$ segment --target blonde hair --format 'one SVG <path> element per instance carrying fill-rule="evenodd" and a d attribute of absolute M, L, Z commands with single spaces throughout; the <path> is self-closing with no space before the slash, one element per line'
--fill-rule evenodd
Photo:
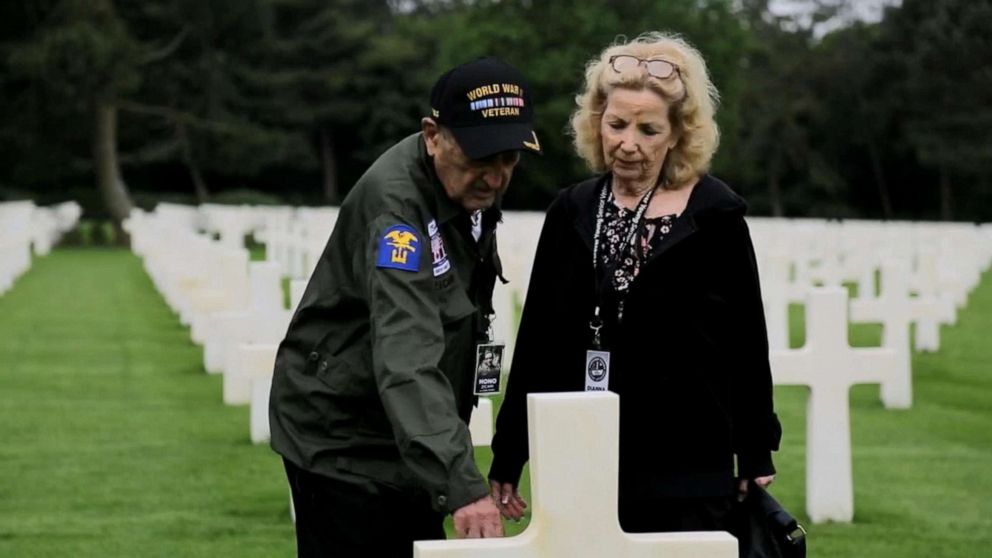
<path fill-rule="evenodd" d="M 586 65 L 584 91 L 576 97 L 577 107 L 570 118 L 576 152 L 594 172 L 602 172 L 606 170 L 601 137 L 601 121 L 610 92 L 617 88 L 648 89 L 657 93 L 669 104 L 669 118 L 673 132 L 679 140 L 668 155 L 660 182 L 673 187 L 681 186 L 705 173 L 719 143 L 719 131 L 713 115 L 720 96 L 710 79 L 704 59 L 698 50 L 676 33 L 650 32 L 641 35 L 629 42 L 618 42 L 603 51 Z M 664 80 L 652 77 L 640 69 L 621 72 L 614 71 L 609 59 L 617 55 L 630 55 L 643 59 L 662 58 L 677 65 L 680 72 Z"/>

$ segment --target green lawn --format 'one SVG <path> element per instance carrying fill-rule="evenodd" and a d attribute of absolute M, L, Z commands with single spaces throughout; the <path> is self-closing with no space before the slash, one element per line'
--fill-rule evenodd
<path fill-rule="evenodd" d="M 122 250 L 59 250 L 34 262 L 32 269 L 0 301 L 0 417 L 3 443 L 0 447 L 0 557 L 166 556 L 170 557 L 291 556 L 294 552 L 293 532 L 288 513 L 288 496 L 279 462 L 267 447 L 252 446 L 248 438 L 248 409 L 225 407 L 221 400 L 221 378 L 202 372 L 202 353 L 156 293 L 137 258 Z"/>
<path fill-rule="evenodd" d="M 292 526 L 288 518 L 288 497 L 279 461 L 269 449 L 248 443 L 248 409 L 223 406 L 220 378 L 202 373 L 201 352 L 158 296 L 135 256 L 120 250 L 62 249 L 35 261 L 31 270 L 0 301 L 0 466 L 0 557 L 93 556 L 292 556 L 294 551 Z M 992 275 L 987 274 L 955 327 L 943 328 L 940 353 L 913 356 L 915 404 L 910 411 L 885 411 L 878 402 L 878 387 L 855 387 L 851 399 L 856 511 L 855 524 L 810 526 L 811 557 L 953 557 L 989 555 L 992 536 L 992 363 Z M 803 516 L 805 390 L 778 387 L 775 400 L 786 431 L 773 492 L 793 511 Z M 879 326 L 852 327 L 852 343 L 862 345 L 879 341 Z M 796 307 L 793 342 L 800 343 L 801 308 Z M 476 451 L 483 470 L 488 469 L 489 451 L 485 447 Z M 523 530 L 527 521 L 510 526 L 511 534 Z"/>

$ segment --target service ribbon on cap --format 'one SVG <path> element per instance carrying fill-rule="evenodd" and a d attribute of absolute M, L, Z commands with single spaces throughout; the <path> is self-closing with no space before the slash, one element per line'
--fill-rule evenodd
<path fill-rule="evenodd" d="M 523 96 L 523 88 L 515 84 L 501 83 L 503 84 L 491 84 L 478 87 L 468 92 L 466 96 L 470 102 L 469 106 L 471 111 L 480 111 L 484 118 L 512 116 L 520 116 L 520 109 L 526 105 Z"/>

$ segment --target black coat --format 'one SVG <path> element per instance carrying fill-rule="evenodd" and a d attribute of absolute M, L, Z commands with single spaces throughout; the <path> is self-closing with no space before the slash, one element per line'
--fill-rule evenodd
<path fill-rule="evenodd" d="M 771 451 L 777 449 L 781 431 L 773 406 L 767 339 L 756 262 L 745 217 L 746 203 L 721 181 L 706 174 L 694 187 L 685 210 L 664 240 L 640 270 L 627 293 L 622 324 L 616 321 L 616 295 L 608 280 L 600 298 L 605 325 L 602 331 L 604 348 L 611 352 L 610 390 L 620 395 L 620 497 L 711 497 L 733 494 L 736 456 L 739 476 L 749 478 L 773 474 Z M 592 261 L 592 246 L 598 197 L 609 176 L 601 176 L 564 189 L 549 208 L 541 235 L 515 348 L 507 392 L 496 423 L 490 479 L 516 483 L 528 456 L 526 393 L 583 390 L 586 351 L 592 347 L 590 323 L 596 300 Z"/>

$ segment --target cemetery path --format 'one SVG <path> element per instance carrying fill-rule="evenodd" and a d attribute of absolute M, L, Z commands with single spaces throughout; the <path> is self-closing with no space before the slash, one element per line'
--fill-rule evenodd
<path fill-rule="evenodd" d="M 153 550 L 153 554 L 191 556 L 268 556 L 292 554 L 292 527 L 288 519 L 288 505 L 272 506 L 287 501 L 280 463 L 268 448 L 249 445 L 246 408 L 229 408 L 222 405 L 220 378 L 203 374 L 201 350 L 159 297 L 135 256 L 123 250 L 63 249 L 35 261 L 32 268 L 0 301 L 0 414 L 4 442 L 0 448 L 0 556 L 134 556 Z"/>

